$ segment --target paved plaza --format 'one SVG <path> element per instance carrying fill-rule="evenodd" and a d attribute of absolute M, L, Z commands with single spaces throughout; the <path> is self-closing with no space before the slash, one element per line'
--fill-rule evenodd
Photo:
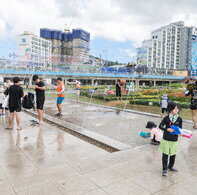
<path fill-rule="evenodd" d="M 61 120 L 73 123 L 101 135 L 117 140 L 130 146 L 130 148 L 121 151 L 110 153 L 89 143 L 60 130 L 57 126 L 45 123 L 41 126 L 32 126 L 30 120 L 35 119 L 31 116 L 22 112 L 21 114 L 23 130 L 19 131 L 15 128 L 11 131 L 5 130 L 7 117 L 0 117 L 0 194 L 12 194 L 27 195 L 25 194 L 39 195 L 74 194 L 72 195 L 85 194 L 97 195 L 104 194 L 126 195 L 129 194 L 139 195 L 148 194 L 176 194 L 183 195 L 196 194 L 197 188 L 197 131 L 194 130 L 192 139 L 180 138 L 179 145 L 179 150 L 176 161 L 176 168 L 180 171 L 177 173 L 171 173 L 165 178 L 161 176 L 161 155 L 158 151 L 158 146 L 151 145 L 145 140 L 139 138 L 138 131 L 143 130 L 147 120 L 153 120 L 159 124 L 159 118 L 131 113 L 127 113 L 85 104 L 69 102 L 64 102 L 64 117 L 61 119 L 54 118 L 55 123 Z M 51 101 L 46 103 L 46 109 L 47 113 L 53 115 L 56 110 Z M 191 124 L 185 123 L 185 128 L 191 129 Z"/>
<path fill-rule="evenodd" d="M 154 121 L 158 126 L 162 119 L 153 115 L 148 116 L 144 114 L 138 114 L 134 112 L 126 112 L 119 109 L 115 109 L 111 107 L 95 105 L 95 104 L 82 103 L 78 103 L 74 101 L 67 100 L 63 102 L 63 112 L 64 116 L 60 120 L 66 121 L 77 126 L 82 128 L 87 129 L 95 133 L 111 138 L 127 144 L 132 147 L 140 146 L 148 143 L 147 141 L 139 137 L 139 131 L 149 131 L 145 128 L 147 121 Z M 45 105 L 45 110 L 47 114 L 53 116 L 57 113 L 57 109 L 55 103 L 55 99 L 51 100 L 49 99 Z M 183 127 L 187 129 L 192 129 L 192 123 L 184 122 Z"/>

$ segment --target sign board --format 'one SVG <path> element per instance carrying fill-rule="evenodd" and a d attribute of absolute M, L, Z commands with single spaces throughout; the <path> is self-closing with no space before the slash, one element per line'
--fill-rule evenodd
<path fill-rule="evenodd" d="M 147 65 L 147 50 L 144 48 L 137 48 L 137 64 L 140 65 Z"/>
<path fill-rule="evenodd" d="M 197 76 L 197 41 L 193 41 L 192 43 L 191 54 L 191 66 L 190 64 L 191 68 L 191 72 L 192 76 Z"/>

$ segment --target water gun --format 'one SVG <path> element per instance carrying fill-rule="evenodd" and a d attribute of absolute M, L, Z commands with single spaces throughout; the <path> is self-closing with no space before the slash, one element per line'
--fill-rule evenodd
<path fill-rule="evenodd" d="M 170 132 L 170 134 L 175 135 L 180 135 L 187 138 L 191 138 L 192 136 L 192 131 L 184 129 L 179 128 L 181 127 L 175 126 L 171 126 L 171 129 L 175 130 L 172 132 Z"/>
<path fill-rule="evenodd" d="M 182 94 L 185 95 L 186 95 L 190 92 L 188 91 L 186 91 Z"/>
<path fill-rule="evenodd" d="M 139 135 L 144 138 L 150 138 L 151 137 L 151 133 L 140 132 Z"/>

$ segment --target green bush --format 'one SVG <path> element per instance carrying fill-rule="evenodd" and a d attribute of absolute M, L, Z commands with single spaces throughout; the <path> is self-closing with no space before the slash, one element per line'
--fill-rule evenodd
<path fill-rule="evenodd" d="M 167 86 L 170 88 L 178 89 L 181 88 L 185 88 L 187 86 L 185 84 L 177 83 L 171 83 L 173 84 Z"/>

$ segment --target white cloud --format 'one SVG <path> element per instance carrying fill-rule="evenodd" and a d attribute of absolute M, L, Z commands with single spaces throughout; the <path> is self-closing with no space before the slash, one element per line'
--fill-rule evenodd
<path fill-rule="evenodd" d="M 102 37 L 117 41 L 133 41 L 136 46 L 143 40 L 149 38 L 151 30 L 177 20 L 185 20 L 186 24 L 197 26 L 197 16 L 196 12 L 197 0 L 165 0 L 167 1 L 159 0 L 137 0 L 139 1 L 131 0 L 55 0 L 15 0 L 9 1 L 5 0 L 1 0 L 0 11 L 0 39 L 6 38 L 6 36 L 10 37 L 14 37 L 26 30 L 39 34 L 39 28 L 44 27 L 60 29 L 64 30 L 65 24 L 70 25 L 73 14 L 78 7 L 71 27 L 78 27 L 86 29 L 91 32 L 91 37 Z"/>
<path fill-rule="evenodd" d="M 0 37 L 5 37 L 6 30 L 6 26 L 4 20 L 0 19 Z"/>

